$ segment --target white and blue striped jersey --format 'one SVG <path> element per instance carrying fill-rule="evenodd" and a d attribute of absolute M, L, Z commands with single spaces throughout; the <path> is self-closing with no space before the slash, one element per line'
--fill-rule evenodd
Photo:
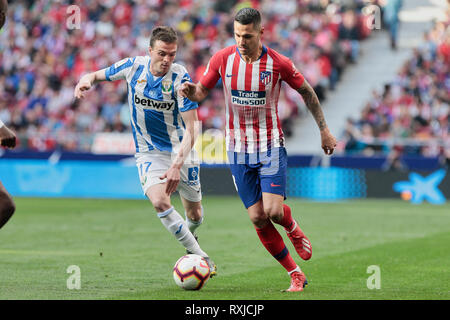
<path fill-rule="evenodd" d="M 169 71 L 162 77 L 154 77 L 150 71 L 150 56 L 139 56 L 126 58 L 114 64 L 106 69 L 105 74 L 107 80 L 112 81 L 122 79 L 126 79 L 128 87 L 128 100 L 131 116 L 131 125 L 137 153 L 145 152 L 157 149 L 161 151 L 176 152 L 183 137 L 185 126 L 180 113 L 198 108 L 198 104 L 182 97 L 178 97 L 177 91 L 182 83 L 191 80 L 185 67 L 179 64 L 173 63 Z"/>

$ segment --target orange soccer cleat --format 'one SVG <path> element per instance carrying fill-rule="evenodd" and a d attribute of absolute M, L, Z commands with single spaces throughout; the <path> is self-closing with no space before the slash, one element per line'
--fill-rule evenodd
<path fill-rule="evenodd" d="M 283 291 L 288 292 L 301 292 L 306 287 L 308 283 L 305 276 L 303 272 L 300 272 L 296 271 L 291 274 L 291 284 L 289 288 Z"/>
<path fill-rule="evenodd" d="M 291 241 L 300 257 L 304 260 L 308 260 L 311 258 L 312 254 L 312 248 L 311 243 L 307 237 L 305 235 L 299 226 L 297 222 L 297 221 L 294 220 L 295 224 L 291 231 L 286 230 L 287 234 L 287 235 Z"/>

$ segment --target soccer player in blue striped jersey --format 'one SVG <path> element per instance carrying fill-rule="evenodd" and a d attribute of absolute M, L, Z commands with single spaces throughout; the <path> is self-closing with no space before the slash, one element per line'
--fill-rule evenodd
<path fill-rule="evenodd" d="M 192 80 L 183 65 L 174 63 L 177 49 L 177 34 L 171 27 L 161 26 L 153 29 L 150 41 L 149 55 L 126 58 L 109 67 L 83 76 L 75 88 L 74 94 L 76 98 L 83 98 L 86 92 L 97 82 L 104 81 L 126 80 L 128 87 L 128 100 L 131 116 L 131 126 L 136 149 L 135 158 L 143 191 L 153 205 L 162 223 L 186 249 L 188 253 L 194 253 L 206 258 L 214 276 L 216 272 L 216 267 L 196 241 L 195 230 L 203 222 L 203 209 L 201 203 L 201 189 L 199 177 L 199 164 L 193 146 L 198 133 L 198 121 L 197 112 L 198 104 L 178 95 L 178 89 L 182 83 Z M 178 189 L 186 214 L 186 221 L 171 204 L 170 195 Z"/>

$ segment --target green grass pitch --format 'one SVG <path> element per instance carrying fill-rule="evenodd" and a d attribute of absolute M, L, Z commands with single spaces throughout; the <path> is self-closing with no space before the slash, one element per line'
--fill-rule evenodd
<path fill-rule="evenodd" d="M 148 201 L 142 200 L 47 199 L 29 198 L 16 198 L 17 212 L 0 233 L 0 299 L 93 299 L 216 300 L 394 299 L 450 299 L 450 206 L 416 205 L 398 200 L 367 200 L 331 203 L 321 203 L 292 199 L 286 200 L 313 245 L 313 258 L 305 263 L 300 259 L 282 229 L 278 226 L 291 254 L 304 271 L 310 284 L 303 293 L 284 293 L 280 291 L 289 287 L 289 278 L 286 272 L 262 247 L 238 197 L 218 197 L 206 196 L 203 202 L 206 214 L 204 223 L 198 231 L 201 246 L 217 262 L 219 275 L 209 281 L 202 290 L 193 292 L 179 289 L 172 280 L 172 266 L 185 251 L 163 227 Z M 67 289 L 67 267 L 77 265 L 81 272 L 81 290 Z M 367 272 L 367 268 L 373 265 L 379 266 L 381 288 L 369 290 L 366 281 L 372 274 Z M 174 197 L 174 206 L 182 212 L 180 202 Z"/>

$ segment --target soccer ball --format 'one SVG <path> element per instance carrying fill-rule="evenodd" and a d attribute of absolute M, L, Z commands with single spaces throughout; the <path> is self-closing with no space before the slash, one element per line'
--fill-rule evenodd
<path fill-rule="evenodd" d="M 186 290 L 200 290 L 207 282 L 210 276 L 210 269 L 208 264 L 206 260 L 202 257 L 198 255 L 194 254 L 189 254 L 181 257 L 175 264 L 173 271 L 173 277 L 176 284 L 180 287 Z"/>

